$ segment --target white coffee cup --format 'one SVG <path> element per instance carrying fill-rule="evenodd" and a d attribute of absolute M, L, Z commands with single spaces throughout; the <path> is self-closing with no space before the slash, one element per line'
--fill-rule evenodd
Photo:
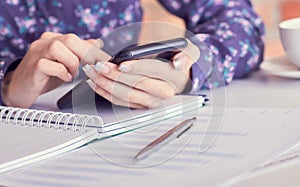
<path fill-rule="evenodd" d="M 280 23 L 279 28 L 280 33 L 281 41 L 285 50 L 285 52 L 289 60 L 294 64 L 299 67 L 300 67 L 300 17 L 298 18 L 294 18 L 284 21 Z"/>

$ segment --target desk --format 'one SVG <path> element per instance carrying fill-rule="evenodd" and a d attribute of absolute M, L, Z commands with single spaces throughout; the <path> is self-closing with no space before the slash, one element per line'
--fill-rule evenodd
<path fill-rule="evenodd" d="M 226 99 L 227 107 L 252 107 L 265 108 L 263 107 L 272 108 L 300 108 L 300 103 L 299 99 L 300 95 L 300 84 L 299 79 L 290 79 L 279 77 L 274 76 L 269 74 L 262 71 L 258 71 L 253 73 L 246 79 L 237 80 L 233 81 L 230 85 L 226 87 Z M 300 171 L 300 163 L 295 165 L 291 165 L 271 172 L 265 173 L 262 175 L 250 178 L 240 183 L 236 186 L 272 186 L 298 186 L 300 183 L 299 175 Z"/>
<path fill-rule="evenodd" d="M 145 172 L 142 170 L 133 170 L 132 168 L 118 167 L 111 163 L 106 162 L 93 155 L 91 150 L 87 148 L 76 151 L 68 155 L 62 155 L 61 158 L 56 158 L 47 162 L 38 163 L 36 167 L 19 169 L 21 174 L 18 177 L 10 179 L 23 184 L 26 182 L 40 186 L 50 181 L 54 185 L 59 186 L 59 179 L 66 179 L 68 183 L 73 183 L 83 180 L 87 181 L 84 185 L 91 186 L 103 181 L 103 186 L 107 185 L 116 184 L 116 182 L 122 181 L 129 184 L 135 182 L 136 177 L 144 178 L 142 176 Z M 226 107 L 281 108 L 299 108 L 300 104 L 297 100 L 300 92 L 297 88 L 298 80 L 287 79 L 271 76 L 261 71 L 258 71 L 251 74 L 247 79 L 235 80 L 225 88 L 226 92 Z M 151 168 L 147 168 L 150 174 L 145 181 L 139 180 L 134 186 L 152 186 L 159 183 L 161 187 L 165 184 L 180 186 L 184 185 L 189 186 L 199 186 L 202 175 L 208 172 L 204 169 L 193 171 L 193 167 L 185 168 L 188 162 L 192 162 L 193 166 L 197 161 L 205 166 L 202 168 L 209 167 L 209 161 L 205 158 L 195 158 L 189 155 L 189 158 L 181 157 L 180 164 L 176 165 L 168 165 L 161 170 L 166 176 L 162 178 L 161 175 L 155 175 L 151 172 Z M 214 152 L 217 158 L 224 155 L 229 158 L 228 162 L 218 161 L 224 163 L 226 167 L 215 167 L 216 173 L 210 176 L 208 180 L 212 181 L 222 175 L 226 176 L 226 168 L 232 167 L 229 159 L 241 158 L 242 154 L 231 152 L 226 152 L 222 155 L 222 150 L 219 152 Z M 292 180 L 291 175 L 280 175 L 266 175 L 257 180 L 257 178 L 253 179 L 258 184 L 262 184 L 266 182 L 274 181 L 272 176 L 276 176 L 277 180 L 282 181 L 281 185 L 288 186 Z M 219 142 L 227 148 L 234 147 L 232 142 L 241 142 L 239 138 L 247 135 L 246 131 L 239 132 L 233 131 L 234 137 L 229 137 L 230 131 L 224 131 L 224 136 L 219 138 L 225 138 L 230 138 L 226 145 L 222 139 Z M 257 144 L 262 143 L 266 136 L 261 136 L 254 142 L 252 136 L 248 139 L 253 150 L 257 151 Z M 285 134 L 281 131 L 277 131 L 277 137 L 269 133 L 269 140 L 277 139 L 281 143 L 280 135 Z M 284 172 L 300 173 L 300 167 L 291 167 L 284 170 Z M 113 181 L 107 181 L 104 177 L 114 176 Z M 194 176 L 193 180 L 184 180 L 189 176 Z M 261 128 L 254 127 L 254 131 L 262 131 Z M 110 149 L 117 150 L 112 147 L 108 147 L 100 150 L 106 150 Z M 300 184 L 296 177 L 293 184 Z M 298 137 L 298 131 L 292 131 L 294 135 Z M 32 176 L 36 176 L 35 181 L 30 181 L 34 178 L 27 179 Z M 89 171 L 91 175 L 84 173 L 83 169 Z M 74 178 L 74 182 L 67 178 L 71 176 Z M 263 144 L 264 147 L 272 147 L 268 144 Z M 274 129 L 273 122 L 268 125 Z M 290 132 L 289 129 L 284 128 L 284 132 Z M 245 129 L 243 125 L 238 129 Z M 257 167 L 251 163 L 251 167 Z M 117 169 L 118 173 L 112 173 Z M 17 175 L 18 171 L 11 175 Z M 181 169 L 189 172 L 184 173 Z M 250 123 L 251 128 L 254 123 Z M 245 172 L 242 168 L 240 171 Z M 242 163 L 246 163 L 243 159 Z M 156 172 L 158 168 L 154 168 Z M 126 173 L 126 178 L 123 174 Z M 297 124 L 293 125 L 298 127 Z M 253 151 L 252 153 L 258 154 Z"/>
<path fill-rule="evenodd" d="M 300 99 L 299 101 L 300 93 L 300 84 L 299 79 L 290 79 L 278 77 L 265 73 L 262 71 L 258 71 L 251 74 L 248 78 L 239 80 L 235 80 L 226 87 L 226 99 L 227 107 L 266 107 L 277 108 L 300 108 Z"/>

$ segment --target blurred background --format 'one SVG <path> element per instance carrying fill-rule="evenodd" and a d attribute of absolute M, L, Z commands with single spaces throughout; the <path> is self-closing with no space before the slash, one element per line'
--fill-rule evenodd
<path fill-rule="evenodd" d="M 266 28 L 266 34 L 265 38 L 266 44 L 265 55 L 265 59 L 274 58 L 274 57 L 283 56 L 284 52 L 279 38 L 278 25 L 280 21 L 295 17 L 300 17 L 300 0 L 252 0 L 254 8 L 264 21 Z M 184 28 L 184 24 L 182 20 L 172 15 L 165 10 L 160 5 L 156 0 L 142 0 L 142 5 L 148 8 L 144 8 L 145 18 L 144 16 L 145 21 L 159 21 L 171 23 L 179 26 Z M 147 36 L 147 34 L 151 33 L 151 28 L 143 28 L 143 36 Z M 167 35 L 172 35 L 172 33 L 163 33 Z M 173 33 L 173 35 L 178 35 L 178 33 Z"/>

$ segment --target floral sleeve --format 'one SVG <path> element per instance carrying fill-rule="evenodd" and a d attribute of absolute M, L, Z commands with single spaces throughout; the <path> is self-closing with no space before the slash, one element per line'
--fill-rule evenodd
<path fill-rule="evenodd" d="M 6 18 L 1 15 L 0 16 L 0 88 L 2 88 L 2 81 L 6 72 L 9 68 L 13 68 L 15 67 L 11 64 L 14 64 L 14 62 L 18 61 L 18 58 L 14 52 L 12 51 L 10 46 L 15 45 L 19 45 L 16 43 L 14 44 L 13 42 L 17 42 L 16 38 L 13 38 L 12 25 L 8 23 Z M 3 105 L 1 94 L 2 91 L 0 91 L 0 105 Z"/>
<path fill-rule="evenodd" d="M 241 78 L 246 76 L 252 71 L 258 68 L 263 59 L 264 44 L 263 43 L 262 37 L 264 33 L 264 27 L 262 21 L 253 10 L 250 0 L 185 0 L 181 1 L 177 0 L 160 0 L 161 3 L 172 13 L 184 19 L 188 30 L 194 33 L 197 39 L 206 44 L 206 45 L 214 57 L 217 67 L 212 70 L 222 73 L 226 85 L 235 78 Z M 193 90 L 197 92 L 202 88 L 212 88 L 221 85 L 217 82 L 204 80 L 200 66 L 204 66 L 200 60 L 192 66 L 192 72 Z"/>

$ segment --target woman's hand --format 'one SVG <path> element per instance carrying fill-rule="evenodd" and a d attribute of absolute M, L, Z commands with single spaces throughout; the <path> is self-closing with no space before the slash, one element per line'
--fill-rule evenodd
<path fill-rule="evenodd" d="M 115 104 L 118 105 L 134 108 L 150 108 L 159 106 L 162 100 L 169 98 L 183 91 L 190 80 L 190 69 L 192 65 L 199 57 L 200 53 L 197 47 L 189 43 L 189 46 L 182 52 L 177 54 L 173 59 L 173 63 L 168 63 L 155 59 L 142 59 L 123 62 L 119 67 L 116 65 L 108 62 L 98 63 L 94 66 L 88 65 L 84 66 L 84 71 L 90 79 L 88 83 L 93 90 L 100 95 Z"/>
<path fill-rule="evenodd" d="M 101 45 L 101 42 L 87 41 L 82 40 L 73 34 L 65 34 L 65 35 L 54 33 L 46 32 L 37 40 L 30 45 L 29 49 L 19 65 L 13 72 L 8 72 L 3 80 L 2 91 L 2 97 L 5 104 L 9 106 L 20 107 L 30 107 L 39 95 L 58 86 L 64 82 L 69 82 L 76 76 L 80 60 L 86 63 L 94 63 L 99 60 L 107 59 L 100 49 Z"/>

